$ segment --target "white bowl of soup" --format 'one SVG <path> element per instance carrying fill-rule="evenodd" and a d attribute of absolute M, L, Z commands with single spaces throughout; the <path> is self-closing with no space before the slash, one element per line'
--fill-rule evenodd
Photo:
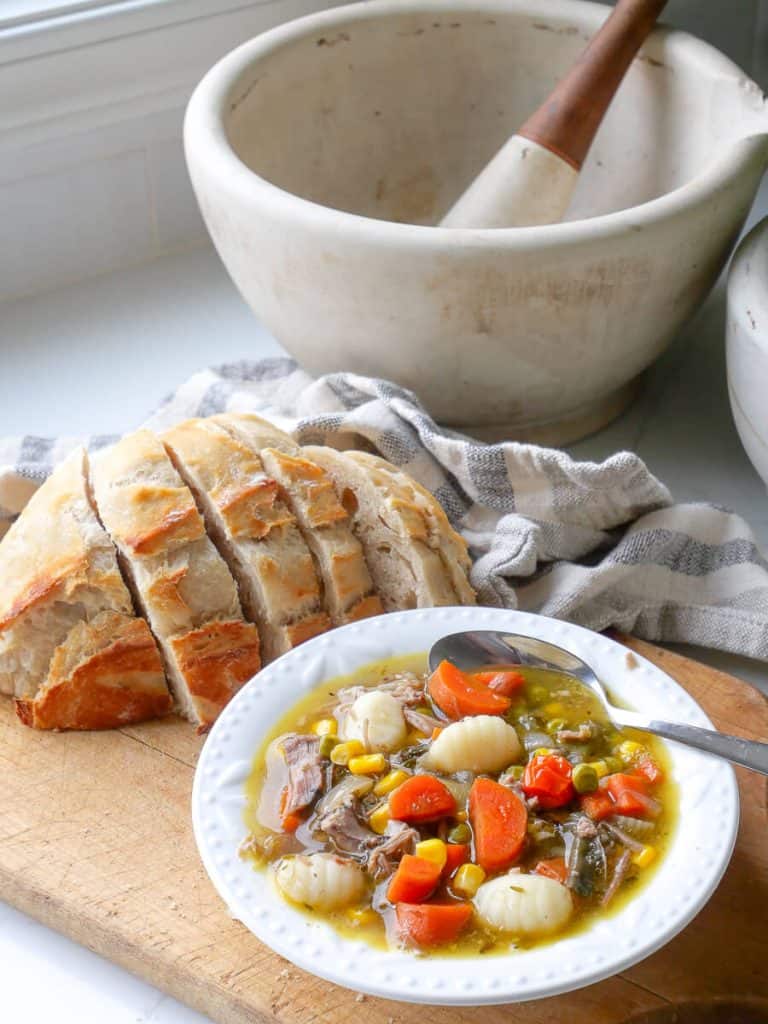
<path fill-rule="evenodd" d="M 316 975 L 368 994 L 416 1002 L 473 1005 L 530 1000 L 585 986 L 626 968 L 662 946 L 692 919 L 715 889 L 731 855 L 738 822 L 738 792 L 732 768 L 706 754 L 612 727 L 590 693 L 572 678 L 519 665 L 495 666 L 471 676 L 446 663 L 430 676 L 425 655 L 437 638 L 464 629 L 496 629 L 538 637 L 568 648 L 592 665 L 616 702 L 665 718 L 712 727 L 697 703 L 659 669 L 603 636 L 566 623 L 518 612 L 477 608 L 439 608 L 395 613 L 346 626 L 297 648 L 260 672 L 232 701 L 212 730 L 197 766 L 193 797 L 194 831 L 205 867 L 231 912 L 278 953 Z"/>

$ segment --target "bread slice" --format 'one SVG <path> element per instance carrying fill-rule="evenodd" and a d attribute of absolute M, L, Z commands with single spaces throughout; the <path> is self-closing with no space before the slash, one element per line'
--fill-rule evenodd
<path fill-rule="evenodd" d="M 91 459 L 91 481 L 100 518 L 117 546 L 127 582 L 159 641 L 174 696 L 181 713 L 205 732 L 237 689 L 261 668 L 259 637 L 255 625 L 244 621 L 234 579 L 206 532 L 190 489 L 183 482 L 158 438 L 146 429 L 128 436 Z"/>
<path fill-rule="evenodd" d="M 308 446 L 301 449 L 306 458 L 324 468 L 333 480 L 341 504 L 350 514 L 354 531 L 361 543 L 376 588 L 387 610 L 445 605 L 474 603 L 474 593 L 466 580 L 467 557 L 464 542 L 458 537 L 447 537 L 433 497 L 415 487 L 410 478 L 382 460 L 375 459 L 371 462 L 355 457 L 361 453 L 340 452 L 326 447 Z M 456 567 L 448 567 L 445 560 L 448 549 L 454 550 L 458 560 Z"/>
<path fill-rule="evenodd" d="M 334 626 L 382 613 L 383 609 L 381 599 L 375 592 L 361 544 L 352 531 L 349 516 L 339 501 L 332 480 L 323 468 L 305 457 L 300 447 L 287 435 L 276 430 L 273 425 L 252 414 L 223 414 L 215 418 L 217 423 L 258 451 L 265 469 L 278 484 L 281 497 L 292 511 L 309 549 L 313 556 L 323 585 L 325 606 Z"/>
<path fill-rule="evenodd" d="M 93 510 L 86 485 L 84 449 L 76 449 L 34 494 L 0 545 L 0 691 L 18 697 L 17 712 L 24 723 L 47 729 L 85 729 L 114 727 L 166 714 L 172 707 L 159 652 L 147 624 L 135 616 L 131 598 L 119 571 L 115 549 Z"/>
<path fill-rule="evenodd" d="M 369 470 L 374 481 L 386 488 L 388 484 L 401 489 L 412 498 L 421 510 L 427 521 L 430 546 L 438 552 L 449 575 L 459 603 L 465 605 L 476 604 L 476 594 L 468 579 L 471 563 L 466 542 L 460 534 L 453 529 L 442 506 L 430 492 L 415 480 L 384 459 L 366 452 L 350 451 L 349 457 Z"/>
<path fill-rule="evenodd" d="M 143 619 L 127 617 L 116 612 L 103 611 L 90 622 L 80 622 L 71 631 L 66 642 L 55 650 L 46 679 L 33 700 L 16 700 L 16 713 L 24 724 L 40 729 L 92 730 L 113 728 L 162 716 L 172 710 L 172 700 L 166 684 L 162 661 L 151 631 Z"/>
<path fill-rule="evenodd" d="M 313 560 L 292 512 L 281 499 L 277 482 L 266 473 L 258 453 L 211 418 L 189 420 L 166 432 L 162 439 L 182 477 L 194 493 L 204 513 L 207 529 L 237 579 L 246 615 L 258 624 L 265 662 L 271 660 L 305 640 L 330 628 L 331 622 L 322 605 L 322 591 Z"/>

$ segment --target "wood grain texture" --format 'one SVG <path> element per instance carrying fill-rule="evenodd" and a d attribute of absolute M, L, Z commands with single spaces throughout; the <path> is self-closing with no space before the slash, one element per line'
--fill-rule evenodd
<path fill-rule="evenodd" d="M 513 1020 L 529 1024 L 617 1024 L 628 1019 L 665 1022 L 671 1003 L 740 996 L 768 1006 L 768 931 L 768 859 L 765 779 L 739 770 L 743 815 L 734 861 L 718 891 L 700 916 L 662 951 L 613 979 L 565 996 L 509 1007 L 454 1009 L 412 1006 L 366 997 L 363 1010 L 354 994 L 305 974 L 265 948 L 238 923 L 231 920 L 204 873 L 196 853 L 188 817 L 193 768 L 202 742 L 186 722 L 170 719 L 102 734 L 45 734 L 20 727 L 8 702 L 0 703 L 0 764 L 5 785 L 4 815 L 0 816 L 0 898 L 123 966 L 222 1024 L 321 1024 L 351 1017 L 375 1024 L 496 1024 Z M 760 694 L 731 677 L 632 639 L 628 643 L 681 682 L 722 728 L 756 738 L 768 739 L 768 707 Z"/>

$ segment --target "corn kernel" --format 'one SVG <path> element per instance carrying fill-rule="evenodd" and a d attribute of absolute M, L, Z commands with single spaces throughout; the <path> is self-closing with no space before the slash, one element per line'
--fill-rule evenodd
<path fill-rule="evenodd" d="M 542 712 L 549 716 L 561 716 L 565 713 L 566 709 L 563 703 L 559 701 L 553 701 L 548 703 L 541 708 Z"/>
<path fill-rule="evenodd" d="M 335 720 L 331 718 L 325 718 L 315 721 L 311 728 L 313 733 L 321 737 L 328 735 L 337 735 L 337 724 Z"/>
<path fill-rule="evenodd" d="M 359 906 L 350 908 L 346 911 L 346 915 L 351 924 L 357 927 L 368 925 L 374 923 L 379 916 L 375 910 L 371 907 L 365 907 Z"/>
<path fill-rule="evenodd" d="M 644 845 L 642 849 L 633 854 L 631 859 L 634 864 L 641 868 L 646 868 L 655 860 L 658 851 L 655 846 L 649 845 Z"/>
<path fill-rule="evenodd" d="M 618 747 L 617 753 L 623 762 L 630 763 L 638 758 L 641 754 L 646 752 L 646 748 L 641 743 L 630 740 L 624 740 Z"/>
<path fill-rule="evenodd" d="M 349 741 L 343 742 L 336 745 L 331 752 L 330 758 L 333 763 L 338 765 L 347 766 L 351 759 L 364 754 L 365 749 L 361 741 L 355 739 Z"/>
<path fill-rule="evenodd" d="M 428 734 L 412 728 L 406 735 L 405 746 L 414 746 L 423 743 L 427 735 Z"/>
<path fill-rule="evenodd" d="M 599 760 L 585 763 L 595 771 L 599 779 L 605 777 L 609 772 L 609 768 L 605 760 Z"/>
<path fill-rule="evenodd" d="M 480 866 L 470 863 L 465 863 L 459 867 L 451 883 L 451 888 L 455 894 L 470 899 L 474 897 L 479 887 L 485 879 L 485 872 Z"/>
<path fill-rule="evenodd" d="M 457 810 L 453 816 L 456 821 L 461 822 L 466 822 L 468 819 L 468 812 L 465 810 Z"/>
<path fill-rule="evenodd" d="M 351 773 L 355 775 L 362 775 L 377 774 L 385 771 L 387 767 L 387 761 L 383 754 L 378 753 L 351 757 L 348 763 L 348 767 Z"/>
<path fill-rule="evenodd" d="M 397 769 L 389 772 L 376 783 L 373 790 L 374 794 L 378 796 L 386 796 L 397 788 L 409 778 L 409 774 L 403 770 Z"/>
<path fill-rule="evenodd" d="M 441 840 L 437 838 L 434 838 L 418 842 L 415 847 L 415 855 L 433 862 L 438 865 L 441 870 L 445 866 L 447 859 L 447 855 L 446 844 Z"/>
<path fill-rule="evenodd" d="M 368 818 L 368 825 L 374 832 L 380 835 L 384 834 L 390 819 L 390 814 L 387 802 L 385 800 L 375 808 Z"/>
<path fill-rule="evenodd" d="M 557 753 L 553 748 L 542 747 L 538 748 L 534 751 L 534 756 L 547 756 Z"/>

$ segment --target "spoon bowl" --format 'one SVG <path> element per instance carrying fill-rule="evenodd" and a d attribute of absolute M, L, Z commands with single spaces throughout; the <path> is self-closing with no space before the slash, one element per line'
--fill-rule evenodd
<path fill-rule="evenodd" d="M 768 744 L 749 740 L 686 724 L 660 721 L 634 711 L 618 708 L 611 702 L 605 689 L 590 665 L 575 654 L 552 643 L 528 636 L 489 630 L 455 632 L 442 638 L 430 648 L 428 661 L 430 671 L 434 671 L 442 660 L 448 660 L 464 671 L 476 671 L 487 667 L 516 665 L 535 667 L 559 672 L 573 677 L 586 686 L 599 698 L 611 723 L 618 728 L 632 728 L 676 741 L 730 761 L 768 776 Z"/>

